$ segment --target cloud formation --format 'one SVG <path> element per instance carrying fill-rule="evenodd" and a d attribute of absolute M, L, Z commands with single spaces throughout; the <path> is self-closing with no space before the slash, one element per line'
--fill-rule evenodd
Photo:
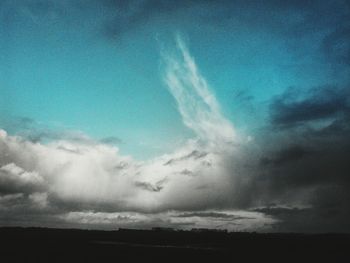
<path fill-rule="evenodd" d="M 11 201 L 9 194 L 22 194 L 19 198 L 23 199 L 23 204 L 30 203 L 30 207 L 37 205 L 36 210 L 46 209 L 54 214 L 69 214 L 68 218 L 85 212 L 87 217 L 96 213 L 117 212 L 127 211 L 161 213 L 165 211 L 205 210 L 229 206 L 227 197 L 233 188 L 233 181 L 230 158 L 235 151 L 235 144 L 238 140 L 231 122 L 223 116 L 218 103 L 206 81 L 200 73 L 193 59 L 181 38 L 177 36 L 175 52 L 163 53 L 165 68 L 165 81 L 177 104 L 185 125 L 192 130 L 195 136 L 182 146 L 170 153 L 145 161 L 138 161 L 129 156 L 122 155 L 110 139 L 96 142 L 84 135 L 74 137 L 72 133 L 65 134 L 46 132 L 44 136 L 39 130 L 40 139 L 32 139 L 34 134 L 8 135 L 3 129 L 0 134 L 0 169 L 1 197 Z"/>
<path fill-rule="evenodd" d="M 120 140 L 113 137 L 98 140 L 94 140 L 79 132 L 54 131 L 49 129 L 36 129 L 32 119 L 22 119 L 16 124 L 25 127 L 16 135 L 0 130 L 0 224 L 34 224 L 64 226 L 123 227 L 171 226 L 184 228 L 201 227 L 220 227 L 235 230 L 306 231 L 313 232 L 336 231 L 349 231 L 350 212 L 349 207 L 349 168 L 350 143 L 349 138 L 350 124 L 349 88 L 345 85 L 320 85 L 305 91 L 295 88 L 288 89 L 282 94 L 273 98 L 269 103 L 268 120 L 262 133 L 249 140 L 240 134 L 222 113 L 219 103 L 182 39 L 177 36 L 174 50 L 162 50 L 165 83 L 174 99 L 185 126 L 193 131 L 193 138 L 171 152 L 149 160 L 141 161 L 120 153 L 117 146 Z M 295 9 L 304 8 L 297 0 L 291 4 Z M 316 17 L 311 16 L 308 21 L 312 24 Z M 305 7 L 305 12 L 312 14 L 309 7 Z M 127 3 L 121 8 L 129 8 Z"/>
<path fill-rule="evenodd" d="M 339 117 L 342 115 L 348 115 L 349 109 L 349 88 L 340 88 L 333 86 L 325 86 L 323 87 L 317 87 L 310 90 L 306 96 L 302 96 L 297 90 L 290 89 L 281 96 L 273 101 L 270 106 L 272 124 L 280 127 L 287 126 L 293 126 L 306 123 L 307 122 L 320 120 L 328 118 Z"/>
<path fill-rule="evenodd" d="M 167 69 L 165 79 L 169 89 L 177 102 L 178 109 L 186 126 L 193 130 L 198 137 L 204 141 L 219 144 L 223 144 L 232 143 L 235 139 L 235 132 L 231 124 L 222 114 L 218 103 L 215 97 L 209 89 L 207 82 L 198 71 L 197 67 L 193 59 L 190 55 L 185 45 L 179 36 L 177 36 L 177 45 L 180 55 L 174 58 L 164 55 L 166 61 Z"/>
<path fill-rule="evenodd" d="M 317 232 L 324 231 L 349 231 L 349 226 L 350 210 L 348 205 L 350 181 L 349 173 L 350 169 L 348 158 L 350 151 L 350 142 L 348 134 L 350 130 L 349 105 L 349 89 L 335 86 L 322 86 L 311 89 L 307 95 L 300 98 L 288 90 L 270 103 L 270 114 L 271 126 L 269 130 L 275 136 L 265 136 L 273 141 L 274 145 L 264 145 L 264 152 L 260 163 L 261 171 L 257 178 L 263 182 L 266 204 L 271 203 L 266 208 L 256 210 L 275 217 L 281 219 L 280 224 L 275 226 L 280 230 L 299 231 L 313 231 Z"/>

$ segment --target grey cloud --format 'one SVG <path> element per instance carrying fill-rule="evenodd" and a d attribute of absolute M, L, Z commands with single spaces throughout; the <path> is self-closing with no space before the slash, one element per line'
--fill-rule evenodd
<path fill-rule="evenodd" d="M 310 208 L 303 208 L 293 207 L 289 207 L 267 206 L 269 207 L 265 207 L 253 209 L 253 211 L 260 212 L 270 215 L 279 217 L 280 216 L 287 216 L 285 217 L 298 213 L 304 213 L 310 210 Z"/>
<path fill-rule="evenodd" d="M 245 220 L 254 219 L 250 217 L 236 215 L 224 213 L 222 212 L 193 212 L 191 213 L 185 213 L 177 215 L 179 217 L 199 217 L 216 218 L 226 220 Z"/>
<path fill-rule="evenodd" d="M 336 87 L 328 86 L 315 88 L 312 92 L 312 94 L 300 100 L 296 96 L 291 89 L 291 88 L 281 96 L 273 101 L 270 106 L 271 118 L 272 124 L 282 128 L 285 127 L 295 126 L 310 121 L 328 118 L 329 117 L 337 117 L 335 115 L 350 111 L 348 98 L 349 92 L 347 89 L 340 89 Z"/>
<path fill-rule="evenodd" d="M 33 191 L 30 193 L 4 194 L 0 194 L 0 225 L 5 226 L 38 226 L 42 227 L 44 226 L 51 227 L 64 226 L 64 222 L 57 217 L 62 213 L 63 209 L 57 209 L 50 204 L 46 192 L 37 192 Z"/>
<path fill-rule="evenodd" d="M 164 187 L 163 183 L 164 185 L 165 180 L 162 180 L 156 183 L 157 184 L 152 184 L 147 182 L 143 182 L 139 181 L 135 182 L 135 186 L 136 186 L 142 189 L 153 192 L 160 192 Z"/>
<path fill-rule="evenodd" d="M 122 170 L 128 167 L 130 165 L 126 162 L 123 161 L 119 163 L 115 166 L 113 167 L 117 170 Z"/>
<path fill-rule="evenodd" d="M 297 192 L 298 190 L 309 189 L 310 193 L 314 189 L 323 185 L 331 185 L 335 184 L 345 188 L 349 187 L 350 179 L 348 175 L 350 168 L 347 157 L 350 153 L 350 144 L 348 138 L 340 138 L 335 141 L 329 138 L 311 138 L 306 139 L 300 138 L 304 134 L 289 134 L 290 141 L 298 141 L 298 145 L 302 145 L 300 149 L 296 148 L 288 142 L 285 142 L 276 140 L 275 143 L 279 145 L 278 151 L 273 148 L 265 153 L 265 160 L 261 163 L 260 172 L 259 181 L 268 185 L 265 191 L 271 195 L 278 194 L 286 194 L 293 191 L 293 189 Z M 312 150 L 308 152 L 303 150 L 305 148 L 311 148 Z M 268 167 L 266 164 L 272 164 Z"/>
<path fill-rule="evenodd" d="M 180 173 L 185 175 L 192 176 L 193 174 L 193 172 L 187 169 L 185 169 L 180 172 Z"/>
<path fill-rule="evenodd" d="M 38 173 L 26 171 L 20 167 L 13 163 L 10 163 L 1 167 L 0 168 L 0 193 L 29 193 L 37 191 L 42 191 L 45 187 L 45 181 Z"/>
<path fill-rule="evenodd" d="M 324 86 L 313 89 L 306 98 L 300 99 L 289 91 L 270 103 L 271 125 L 268 129 L 269 135 L 264 138 L 269 144 L 265 144 L 260 162 L 255 165 L 255 174 L 245 194 L 253 193 L 253 198 L 249 199 L 248 208 L 265 204 L 266 207 L 258 211 L 280 220 L 276 226 L 276 231 L 302 231 L 313 232 L 336 231 L 349 231 L 350 210 L 348 203 L 349 197 L 348 190 L 350 186 L 350 166 L 347 159 L 350 154 L 350 140 L 348 135 L 350 130 L 349 92 L 347 88 L 341 89 L 336 87 Z M 270 203 L 276 203 L 276 207 L 266 206 Z M 286 209 L 285 204 L 293 207 Z M 317 125 L 311 125 L 317 120 Z"/>
<path fill-rule="evenodd" d="M 337 206 L 335 208 L 327 207 L 328 208 L 316 206 L 314 207 L 305 208 L 291 207 L 266 207 L 255 209 L 254 211 L 263 213 L 279 220 L 276 224 L 273 225 L 273 231 L 282 232 L 298 232 L 302 233 L 333 232 L 349 232 L 350 228 L 348 222 L 350 216 L 349 209 Z"/>
<path fill-rule="evenodd" d="M 322 87 L 318 87 L 313 89 L 311 93 L 305 98 L 298 100 L 297 94 L 295 94 L 292 87 L 283 94 L 271 102 L 270 109 L 271 121 L 274 126 L 281 128 L 286 128 L 299 125 L 309 121 L 324 119 L 331 117 L 339 117 L 336 115 L 347 114 L 350 112 L 349 99 L 349 93 L 348 89 L 343 89 L 333 86 L 326 86 Z"/>
<path fill-rule="evenodd" d="M 274 157 L 264 158 L 261 160 L 262 164 L 268 165 L 272 165 L 276 166 L 285 164 L 286 163 L 296 161 L 301 159 L 305 156 L 312 153 L 310 151 L 298 145 L 292 145 L 288 147 L 277 152 Z"/>
<path fill-rule="evenodd" d="M 180 161 L 183 161 L 189 159 L 197 160 L 203 158 L 209 154 L 205 152 L 201 152 L 197 150 L 194 150 L 188 154 L 177 158 L 173 158 L 167 161 L 164 165 L 171 165 Z"/>

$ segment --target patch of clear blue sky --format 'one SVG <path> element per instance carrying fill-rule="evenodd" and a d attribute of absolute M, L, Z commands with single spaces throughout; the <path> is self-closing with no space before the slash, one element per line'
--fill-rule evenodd
<path fill-rule="evenodd" d="M 120 138 L 123 142 L 120 146 L 122 152 L 141 158 L 147 158 L 170 150 L 178 142 L 193 135 L 183 124 L 177 111 L 175 102 L 163 83 L 160 50 L 160 45 L 171 40 L 175 31 L 182 32 L 201 71 L 210 84 L 225 114 L 237 128 L 249 133 L 254 133 L 254 129 L 265 122 L 266 105 L 273 96 L 281 93 L 290 86 L 295 86 L 308 88 L 329 83 L 337 79 L 330 67 L 323 59 L 318 46 L 325 33 L 321 31 L 298 38 L 290 37 L 253 23 L 248 24 L 232 19 L 220 24 L 204 24 L 190 18 L 196 10 L 176 15 L 172 20 L 154 19 L 123 34 L 117 39 L 109 39 L 102 34 L 103 25 L 112 17 L 111 11 L 106 7 L 97 3 L 80 8 L 68 4 L 52 12 L 38 13 L 18 2 L 1 9 L 0 43 L 1 49 L 0 59 L 1 118 L 4 126 L 4 119 L 14 116 L 25 116 L 50 126 L 58 124 L 68 128 L 81 131 L 96 139 L 112 136 Z"/>

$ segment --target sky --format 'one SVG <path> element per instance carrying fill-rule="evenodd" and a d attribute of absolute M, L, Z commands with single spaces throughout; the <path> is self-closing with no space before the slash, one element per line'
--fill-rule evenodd
<path fill-rule="evenodd" d="M 291 232 L 350 232 L 350 176 L 348 157 L 350 153 L 350 1 L 301 1 L 171 0 L 3 0 L 0 6 L 0 226 L 9 225 L 114 229 L 119 227 L 142 228 L 160 226 L 188 229 L 201 227 L 227 229 L 232 231 Z"/>

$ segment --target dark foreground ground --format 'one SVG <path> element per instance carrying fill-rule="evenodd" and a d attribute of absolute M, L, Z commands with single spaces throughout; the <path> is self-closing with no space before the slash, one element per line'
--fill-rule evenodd
<path fill-rule="evenodd" d="M 264 262 L 350 262 L 350 234 L 324 234 L 316 235 L 294 234 L 271 234 L 204 232 L 180 231 L 125 230 L 113 231 L 72 230 L 36 228 L 0 228 L 0 262 L 63 262 L 135 262 L 140 260 L 147 262 L 247 262 L 257 261 Z"/>

